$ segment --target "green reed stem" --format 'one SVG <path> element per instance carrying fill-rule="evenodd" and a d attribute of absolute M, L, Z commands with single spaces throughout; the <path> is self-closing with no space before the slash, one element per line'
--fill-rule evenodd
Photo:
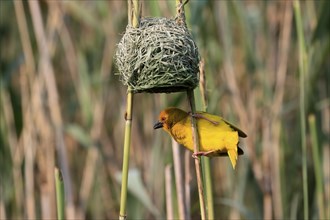
<path fill-rule="evenodd" d="M 208 157 L 202 157 L 202 165 L 204 173 L 204 182 L 206 195 L 207 213 L 208 219 L 215 219 L 214 214 L 213 195 L 212 178 L 211 173 L 210 158 Z"/>
<path fill-rule="evenodd" d="M 64 218 L 65 200 L 64 184 L 62 175 L 61 171 L 57 168 L 56 167 L 54 171 L 55 181 L 56 196 L 57 212 L 57 219 L 59 220 L 63 220 Z"/>
<path fill-rule="evenodd" d="M 122 182 L 121 191 L 120 210 L 120 214 L 119 219 L 126 219 L 126 213 L 127 193 L 128 176 L 129 160 L 130 151 L 131 135 L 132 118 L 133 104 L 133 93 L 130 91 L 128 91 L 127 98 L 126 120 L 125 128 L 124 145 L 123 161 L 122 172 Z"/>
<path fill-rule="evenodd" d="M 303 183 L 303 195 L 304 219 L 307 220 L 309 216 L 308 203 L 308 185 L 307 162 L 307 157 L 306 134 L 306 123 L 305 118 L 306 120 L 305 105 L 305 77 L 307 73 L 307 56 L 303 28 L 301 13 L 300 6 L 300 2 L 297 0 L 295 0 L 293 5 L 294 7 L 294 12 L 296 24 L 297 33 L 298 37 L 299 57 L 299 70 L 300 92 L 300 115 L 301 131 L 302 153 L 302 161 Z"/>
<path fill-rule="evenodd" d="M 309 124 L 309 128 L 311 136 L 312 146 L 312 150 L 314 165 L 315 176 L 316 182 L 316 193 L 319 212 L 319 219 L 325 219 L 325 214 L 323 196 L 324 195 L 323 188 L 323 184 L 322 165 L 322 161 L 320 157 L 318 139 L 317 135 L 317 131 L 315 119 L 315 115 L 311 114 L 313 115 L 309 115 L 308 120 Z"/>
<path fill-rule="evenodd" d="M 121 196 L 120 205 L 120 210 L 119 219 L 122 220 L 126 219 L 126 215 L 127 193 L 128 178 L 129 160 L 130 151 L 131 135 L 132 119 L 133 105 L 133 93 L 130 87 L 128 87 L 127 100 L 126 112 L 125 117 L 126 122 L 125 126 L 124 149 L 123 157 L 122 176 Z M 139 27 L 140 15 L 140 4 L 139 0 L 128 0 L 128 19 L 130 24 L 135 28 Z"/>

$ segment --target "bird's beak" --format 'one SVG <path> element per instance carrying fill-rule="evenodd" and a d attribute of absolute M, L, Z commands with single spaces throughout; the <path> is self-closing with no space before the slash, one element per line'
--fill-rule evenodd
<path fill-rule="evenodd" d="M 163 123 L 162 122 L 158 122 L 154 124 L 153 128 L 155 129 L 162 128 L 163 127 Z"/>

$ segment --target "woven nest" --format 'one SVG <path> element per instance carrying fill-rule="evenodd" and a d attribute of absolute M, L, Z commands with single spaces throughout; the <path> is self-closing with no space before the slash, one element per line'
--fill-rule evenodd
<path fill-rule="evenodd" d="M 126 32 L 118 45 L 115 58 L 121 79 L 124 84 L 130 87 L 133 92 L 149 92 L 153 93 L 162 92 L 176 92 L 194 88 L 198 85 L 199 79 L 199 55 L 197 47 L 188 30 L 185 26 L 177 24 L 174 19 L 158 18 L 145 18 L 140 20 L 140 28 L 134 28 L 127 25 Z"/>

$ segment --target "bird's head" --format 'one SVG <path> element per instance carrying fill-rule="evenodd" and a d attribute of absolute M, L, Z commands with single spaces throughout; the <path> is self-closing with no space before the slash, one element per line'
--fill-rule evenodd
<path fill-rule="evenodd" d="M 158 122 L 154 124 L 154 129 L 162 128 L 166 131 L 170 131 L 173 126 L 178 122 L 182 120 L 187 117 L 188 113 L 178 108 L 172 107 L 168 108 L 167 108 L 160 112 Z"/>

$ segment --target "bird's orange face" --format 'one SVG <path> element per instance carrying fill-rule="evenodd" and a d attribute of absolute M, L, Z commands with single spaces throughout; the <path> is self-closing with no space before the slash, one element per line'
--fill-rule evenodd
<path fill-rule="evenodd" d="M 167 112 L 166 111 L 162 111 L 159 116 L 159 119 L 157 123 L 156 122 L 153 128 L 155 129 L 162 128 L 165 130 L 169 130 L 168 122 L 168 118 L 169 116 Z"/>
<path fill-rule="evenodd" d="M 187 117 L 188 113 L 180 109 L 174 107 L 170 107 L 160 112 L 158 122 L 154 125 L 154 129 L 162 128 L 166 131 L 170 132 L 171 128 L 178 122 Z"/>

